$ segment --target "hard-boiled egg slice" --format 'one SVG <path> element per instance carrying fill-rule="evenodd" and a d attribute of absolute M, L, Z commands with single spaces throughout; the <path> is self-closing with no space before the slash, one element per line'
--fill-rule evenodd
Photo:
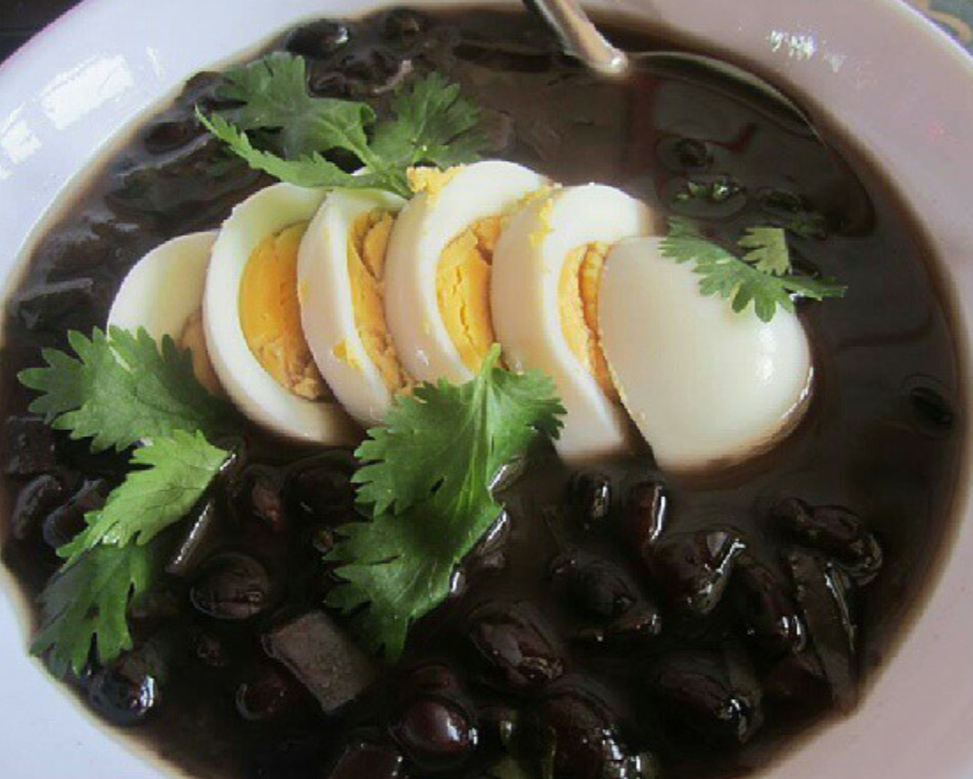
<path fill-rule="evenodd" d="M 252 420 L 279 434 L 298 440 L 336 445 L 351 443 L 359 439 L 361 433 L 337 403 L 317 370 L 301 328 L 297 283 L 298 249 L 306 227 L 323 200 L 327 191 L 306 189 L 286 184 L 279 184 L 261 190 L 237 206 L 221 228 L 213 249 L 204 292 L 203 319 L 207 345 L 216 372 L 232 401 Z"/>
<path fill-rule="evenodd" d="M 651 209 L 618 189 L 597 184 L 555 190 L 529 203 L 510 220 L 495 249 L 491 292 L 493 321 L 508 364 L 515 370 L 536 369 L 551 375 L 567 413 L 557 448 L 564 460 L 578 461 L 623 453 L 628 449 L 630 424 L 617 399 L 601 353 L 597 333 L 598 285 L 602 262 L 610 246 L 623 238 L 658 232 L 662 222 Z"/>
<path fill-rule="evenodd" d="M 396 195 L 379 191 L 338 189 L 330 193 L 308 228 L 301 244 L 298 269 L 298 289 L 303 330 L 317 365 L 328 384 L 347 412 L 365 427 L 380 423 L 393 395 L 408 386 L 408 379 L 400 365 L 386 324 L 384 302 L 384 269 L 388 240 L 397 216 L 405 201 Z"/>
<path fill-rule="evenodd" d="M 157 343 L 167 334 L 179 347 L 191 350 L 194 371 L 201 384 L 214 394 L 222 394 L 222 388 L 210 361 L 204 339 L 201 310 L 206 274 L 211 251 L 217 232 L 209 231 L 179 237 L 166 242 L 147 254 L 127 274 L 114 299 L 108 318 L 109 327 L 115 326 L 134 332 L 143 327 Z"/>
<path fill-rule="evenodd" d="M 386 267 L 386 310 L 389 328 L 404 368 L 413 378 L 432 382 L 442 377 L 458 383 L 468 381 L 477 371 L 495 339 L 489 304 L 490 276 L 493 251 L 505 217 L 526 197 L 547 185 L 546 179 L 521 165 L 502 161 L 485 161 L 440 172 L 428 168 L 412 172 L 412 182 L 417 194 L 401 212 L 390 239 Z"/>
<path fill-rule="evenodd" d="M 645 238 L 622 242 L 608 253 L 599 299 L 599 323 L 604 352 L 626 408 L 652 448 L 660 467 L 675 470 L 695 470 L 744 458 L 767 447 L 797 423 L 807 405 L 813 370 L 808 340 L 797 315 L 780 309 L 769 323 L 761 322 L 750 309 L 734 313 L 730 302 L 717 296 L 703 296 L 699 290 L 699 278 L 688 264 L 679 264 L 661 254 L 659 238 Z"/>

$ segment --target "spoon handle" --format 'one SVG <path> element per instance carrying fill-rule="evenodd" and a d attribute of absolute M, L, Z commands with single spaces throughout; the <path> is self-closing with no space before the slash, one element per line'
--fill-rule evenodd
<path fill-rule="evenodd" d="M 603 74 L 618 75 L 625 73 L 629 64 L 627 54 L 610 44 L 594 25 L 576 0 L 522 0 L 529 9 L 539 14 L 552 29 L 569 52 L 577 57 L 592 69 Z"/>

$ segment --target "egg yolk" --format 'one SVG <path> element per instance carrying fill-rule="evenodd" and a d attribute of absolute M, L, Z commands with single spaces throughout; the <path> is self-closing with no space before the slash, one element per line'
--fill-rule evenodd
<path fill-rule="evenodd" d="M 466 367 L 474 373 L 478 373 L 484 359 L 495 340 L 490 311 L 490 277 L 493 254 L 503 226 L 503 217 L 491 216 L 476 221 L 454 239 L 442 253 L 437 269 L 437 298 L 439 312 L 448 333 Z"/>
<path fill-rule="evenodd" d="M 393 393 L 404 390 L 410 382 L 399 362 L 387 325 L 384 307 L 384 268 L 388 241 L 395 219 L 394 215 L 381 209 L 376 209 L 358 218 L 353 224 L 348 241 L 348 264 L 355 324 L 367 354 L 378 370 L 387 388 Z M 348 353 L 343 344 L 339 344 L 334 353 L 341 359 L 341 349 Z"/>
<path fill-rule="evenodd" d="M 202 311 L 198 309 L 187 321 L 178 340 L 179 347 L 184 350 L 190 350 L 194 374 L 202 386 L 207 389 L 210 393 L 219 397 L 225 397 L 225 393 L 210 360 L 205 341 L 202 317 Z"/>
<path fill-rule="evenodd" d="M 605 395 L 614 401 L 618 401 L 618 393 L 612 381 L 598 335 L 598 294 L 605 258 L 610 248 L 608 244 L 598 242 L 581 246 L 571 251 L 566 258 L 559 280 L 559 307 L 562 331 L 570 348 L 584 368 L 595 378 Z"/>
<path fill-rule="evenodd" d="M 416 194 L 425 192 L 431 201 L 437 200 L 445 186 L 466 166 L 456 165 L 445 170 L 441 170 L 435 167 L 412 167 L 407 170 L 407 177 L 411 190 Z"/>
<path fill-rule="evenodd" d="M 249 259 L 242 277 L 239 298 L 240 322 L 248 346 L 261 365 L 279 384 L 300 397 L 312 400 L 328 397 L 328 389 L 315 364 L 301 327 L 297 282 L 298 249 L 308 223 L 300 223 L 268 237 L 258 245 Z"/>

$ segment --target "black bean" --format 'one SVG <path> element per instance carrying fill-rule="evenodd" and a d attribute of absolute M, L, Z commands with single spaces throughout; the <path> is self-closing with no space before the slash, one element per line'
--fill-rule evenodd
<path fill-rule="evenodd" d="M 86 480 L 69 500 L 53 511 L 44 520 L 42 531 L 45 542 L 55 549 L 67 543 L 86 527 L 85 516 L 88 512 L 98 510 L 103 506 L 109 490 L 107 483 L 100 479 Z"/>
<path fill-rule="evenodd" d="M 170 229 L 186 229 L 207 223 L 199 221 L 212 212 L 213 203 L 237 201 L 261 181 L 261 173 L 250 168 L 244 162 L 227 158 L 221 143 L 210 134 L 202 134 L 165 156 L 117 171 L 115 187 L 107 194 L 107 200 L 113 207 L 140 212 L 149 215 Z"/>
<path fill-rule="evenodd" d="M 431 20 L 427 15 L 415 10 L 407 8 L 395 8 L 385 14 L 381 24 L 384 38 L 388 41 L 401 47 L 407 47 L 413 45 L 431 25 Z"/>
<path fill-rule="evenodd" d="M 359 743 L 348 747 L 327 779 L 398 779 L 401 775 L 403 759 L 397 750 L 390 747 Z"/>
<path fill-rule="evenodd" d="M 202 665 L 214 669 L 222 669 L 228 667 L 230 660 L 228 649 L 220 638 L 211 632 L 200 631 L 193 638 L 191 642 L 191 650 L 193 655 Z"/>
<path fill-rule="evenodd" d="M 637 605 L 625 613 L 605 625 L 583 628 L 576 637 L 582 642 L 594 646 L 600 646 L 613 650 L 630 650 L 656 638 L 662 633 L 663 623 L 661 611 L 652 603 L 645 602 Z"/>
<path fill-rule="evenodd" d="M 564 673 L 564 661 L 542 617 L 532 608 L 524 604 L 492 604 L 479 609 L 471 615 L 468 635 L 474 647 L 487 662 L 493 680 L 501 685 L 521 690 L 537 689 L 559 678 Z"/>
<path fill-rule="evenodd" d="M 311 532 L 310 542 L 314 551 L 321 555 L 326 555 L 332 551 L 336 542 L 335 533 L 331 528 L 322 525 L 312 529 Z"/>
<path fill-rule="evenodd" d="M 288 507 L 298 515 L 313 521 L 331 524 L 346 522 L 354 515 L 355 488 L 350 479 L 357 468 L 357 462 L 351 454 L 344 450 L 333 450 L 322 455 L 298 462 L 289 469 L 284 488 Z"/>
<path fill-rule="evenodd" d="M 293 31 L 288 37 L 285 43 L 285 48 L 292 53 L 311 58 L 322 59 L 327 57 L 348 43 L 353 32 L 347 23 L 323 19 L 300 27 Z"/>
<path fill-rule="evenodd" d="M 26 477 L 53 471 L 56 465 L 55 454 L 55 441 L 52 429 L 40 417 L 26 416 L 11 416 L 4 422 L 3 471 L 9 476 Z"/>
<path fill-rule="evenodd" d="M 579 523 L 586 528 L 591 528 L 603 525 L 611 513 L 612 503 L 612 483 L 610 478 L 607 474 L 597 471 L 582 471 L 573 476 L 570 483 L 568 497 L 570 508 Z"/>
<path fill-rule="evenodd" d="M 624 541 L 632 546 L 637 556 L 644 561 L 651 561 L 653 548 L 667 526 L 668 500 L 664 486 L 655 480 L 641 480 L 628 487 L 625 497 L 623 528 Z"/>
<path fill-rule="evenodd" d="M 350 79 L 340 72 L 336 71 L 330 63 L 312 63 L 309 69 L 309 75 L 308 86 L 311 93 L 317 97 L 326 97 L 342 99 L 347 99 L 358 95 L 363 91 Z M 356 158 L 352 158 L 348 162 L 352 167 Z M 340 168 L 348 169 L 345 164 L 338 163 Z M 334 152 L 329 152 L 329 158 L 334 158 Z"/>
<path fill-rule="evenodd" d="M 511 524 L 509 515 L 504 510 L 489 530 L 480 540 L 463 562 L 463 567 L 468 577 L 487 571 L 497 571 L 503 569 L 507 563 L 507 546 L 511 536 Z"/>
<path fill-rule="evenodd" d="M 64 486 L 60 477 L 50 474 L 43 474 L 31 480 L 19 492 L 11 514 L 11 524 L 13 537 L 19 540 L 25 540 L 40 530 L 43 519 L 49 511 L 55 507 L 64 496 Z"/>
<path fill-rule="evenodd" d="M 284 476 L 277 469 L 260 465 L 250 465 L 243 468 L 237 477 L 231 480 L 229 491 L 235 509 L 241 519 L 254 518 L 275 533 L 283 532 L 286 527 L 286 516 L 284 498 Z"/>
<path fill-rule="evenodd" d="M 337 67 L 346 77 L 365 86 L 371 91 L 379 90 L 388 83 L 390 79 L 398 74 L 401 64 L 401 60 L 391 52 L 383 49 L 373 48 L 347 54 L 338 60 Z"/>
<path fill-rule="evenodd" d="M 421 698 L 406 707 L 392 727 L 391 733 L 408 758 L 423 769 L 434 770 L 457 766 L 468 756 L 477 743 L 477 731 L 467 714 L 455 704 L 443 699 Z"/>
<path fill-rule="evenodd" d="M 40 284 L 29 287 L 11 302 L 12 310 L 22 326 L 28 330 L 62 333 L 72 329 L 90 329 L 91 312 L 102 308 L 108 295 L 105 289 L 99 286 L 93 278 L 82 277 Z"/>
<path fill-rule="evenodd" d="M 747 554 L 740 558 L 734 580 L 735 602 L 746 633 L 762 651 L 771 656 L 801 651 L 806 643 L 806 630 L 793 596 L 793 588 L 790 581 L 778 572 L 758 562 Z"/>
<path fill-rule="evenodd" d="M 746 743 L 763 723 L 759 694 L 752 690 L 738 689 L 733 685 L 723 656 L 716 653 L 686 653 L 667 657 L 651 676 L 650 684 L 653 695 L 662 706 L 667 719 L 679 728 L 689 730 L 715 746 Z"/>
<path fill-rule="evenodd" d="M 162 121 L 150 127 L 143 137 L 143 145 L 149 153 L 159 155 L 173 151 L 186 145 L 201 135 L 202 129 L 198 122 L 193 119 Z"/>
<path fill-rule="evenodd" d="M 217 556 L 210 561 L 200 577 L 192 586 L 190 593 L 192 603 L 199 612 L 216 619 L 237 621 L 248 619 L 265 611 L 271 604 L 271 582 L 265 567 L 251 557 L 237 553 L 228 553 Z"/>
<path fill-rule="evenodd" d="M 496 752 L 503 751 L 508 753 L 514 750 L 514 745 L 521 734 L 522 728 L 522 718 L 518 710 L 504 703 L 482 705 L 478 710 L 478 728 L 481 747 Z"/>
<path fill-rule="evenodd" d="M 911 388 L 908 395 L 911 407 L 917 419 L 921 421 L 924 427 L 939 431 L 945 431 L 950 429 L 954 426 L 956 415 L 950 403 L 940 391 L 929 386 L 918 385 Z"/>
<path fill-rule="evenodd" d="M 694 533 L 672 535 L 662 540 L 652 549 L 648 562 L 649 570 L 654 580 L 665 592 L 670 601 L 679 609 L 698 616 L 705 616 L 712 612 L 721 600 L 729 582 L 736 560 L 748 548 L 739 532 L 731 528 L 719 527 Z"/>
<path fill-rule="evenodd" d="M 585 690 L 569 687 L 553 693 L 545 698 L 538 708 L 537 717 L 539 725 L 540 746 L 546 773 L 552 779 L 602 779 L 613 776 L 626 776 L 621 772 L 630 759 L 617 733 L 617 724 L 604 703 Z"/>
<path fill-rule="evenodd" d="M 557 557 L 550 568 L 554 582 L 563 584 L 565 592 L 573 606 L 587 616 L 610 619 L 625 613 L 638 599 L 637 586 L 624 570 L 606 560 L 576 552 L 569 552 Z"/>
<path fill-rule="evenodd" d="M 409 700 L 416 697 L 433 695 L 443 697 L 456 697 L 460 695 L 460 683 L 455 673 L 446 665 L 442 663 L 431 662 L 406 669 L 397 683 L 398 693 L 402 699 Z"/>
<path fill-rule="evenodd" d="M 287 678 L 280 671 L 268 666 L 253 671 L 249 679 L 240 683 L 236 691 L 235 701 L 238 714 L 245 720 L 253 722 L 266 722 L 279 717 L 286 711 L 295 696 L 295 692 Z"/>
<path fill-rule="evenodd" d="M 94 673 L 86 687 L 89 704 L 104 717 L 116 725 L 129 726 L 142 723 L 161 706 L 161 689 L 159 677 L 147 661 L 139 653 L 132 653 L 121 658 L 110 665 Z"/>
<path fill-rule="evenodd" d="M 841 560 L 860 584 L 868 583 L 879 573 L 883 560 L 881 547 L 857 514 L 842 506 L 820 506 L 812 507 L 803 501 L 794 498 L 778 502 L 771 510 L 771 516 L 780 526 L 797 540 Z"/>
<path fill-rule="evenodd" d="M 858 683 L 857 631 L 853 610 L 853 585 L 846 575 L 832 563 L 801 550 L 794 550 L 787 557 L 796 588 L 797 599 L 802 609 L 809 636 L 810 644 L 820 661 L 831 688 L 834 702 L 842 711 L 850 711 L 858 700 Z"/>
<path fill-rule="evenodd" d="M 821 710 L 830 706 L 832 699 L 832 689 L 819 659 L 811 649 L 797 654 L 783 656 L 765 676 L 764 685 L 767 697 L 787 706 L 790 710 L 807 711 Z"/>

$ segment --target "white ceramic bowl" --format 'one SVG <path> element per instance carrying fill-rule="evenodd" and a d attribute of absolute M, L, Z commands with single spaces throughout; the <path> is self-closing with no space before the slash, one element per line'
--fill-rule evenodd
<path fill-rule="evenodd" d="M 968 205 L 973 163 L 973 60 L 916 13 L 896 0 L 603 0 L 591 4 L 636 14 L 664 35 L 683 37 L 701 50 L 745 65 L 796 97 L 819 123 L 832 126 L 868 152 L 920 217 L 943 264 L 960 314 L 960 336 L 969 336 L 973 305 L 973 216 Z M 237 55 L 277 31 L 306 17 L 356 15 L 378 4 L 356 0 L 88 0 L 0 67 L 0 214 L 4 237 L 0 271 L 6 284 L 32 236 L 61 195 L 134 119 L 196 71 Z M 965 485 L 957 499 L 964 520 L 935 590 L 915 625 L 856 713 L 803 744 L 768 773 L 776 779 L 959 779 L 973 777 L 973 669 L 973 519 Z M 28 657 L 24 610 L 12 582 L 4 580 L 0 604 L 0 774 L 11 779 L 48 779 L 63 775 L 78 779 L 143 779 L 173 776 L 173 770 L 138 753 L 128 741 L 102 729 Z"/>

